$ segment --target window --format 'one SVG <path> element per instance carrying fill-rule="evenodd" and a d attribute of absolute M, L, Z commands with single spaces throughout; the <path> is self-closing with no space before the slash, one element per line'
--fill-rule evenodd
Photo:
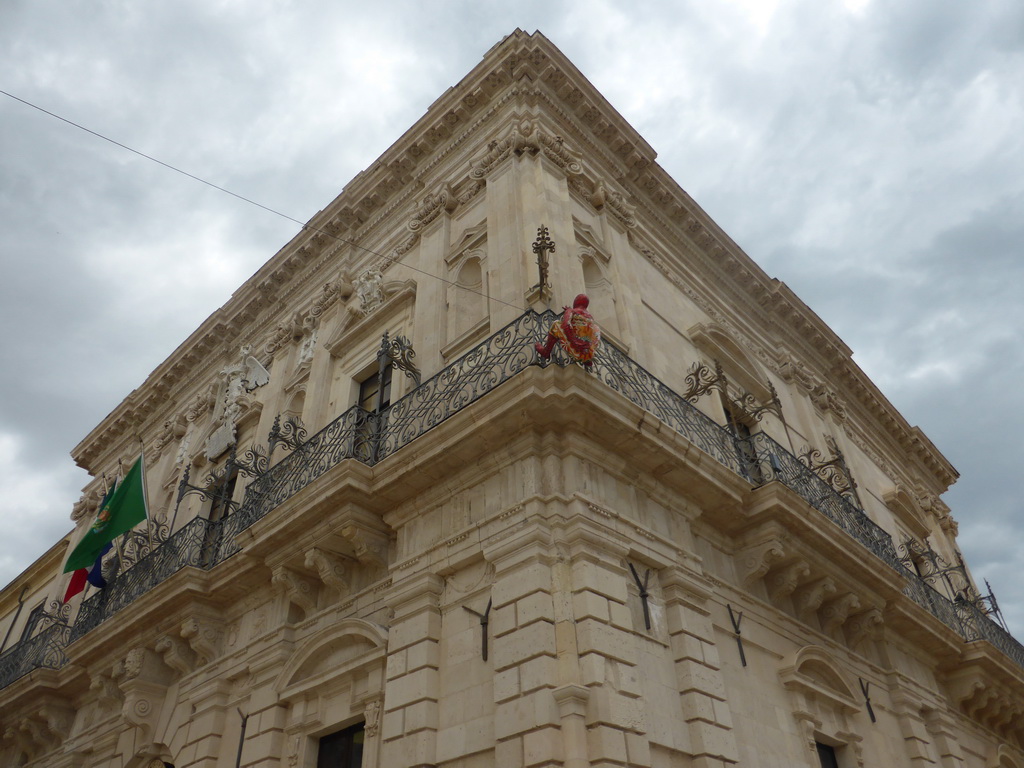
<path fill-rule="evenodd" d="M 238 471 L 236 467 L 228 477 L 216 482 L 210 490 L 215 494 L 211 502 L 209 520 L 215 522 L 220 520 L 232 512 L 230 503 L 233 497 L 238 477 Z"/>
<path fill-rule="evenodd" d="M 821 768 L 839 768 L 839 766 L 834 748 L 816 741 L 816 746 Z"/>
<path fill-rule="evenodd" d="M 393 365 L 389 360 L 382 370 L 378 367 L 369 375 L 360 381 L 357 405 L 368 414 L 376 414 L 384 411 L 390 405 Z M 380 419 L 373 415 L 357 414 L 359 418 L 356 427 L 354 454 L 359 460 L 372 462 L 376 458 L 378 438 L 381 434 Z"/>
<path fill-rule="evenodd" d="M 390 405 L 391 388 L 393 365 L 389 362 L 384 368 L 382 372 L 378 369 L 359 383 L 358 405 L 365 410 L 371 412 L 381 411 Z"/>
<path fill-rule="evenodd" d="M 722 400 L 727 426 L 736 439 L 736 447 L 739 460 L 744 471 L 752 481 L 759 485 L 764 483 L 765 479 L 758 462 L 757 451 L 750 437 L 754 434 L 751 424 L 750 419 L 731 403 L 727 397 L 723 395 Z"/>
<path fill-rule="evenodd" d="M 44 608 L 44 603 L 41 603 L 31 610 L 27 618 L 25 626 L 21 636 L 21 641 L 25 641 L 32 637 L 43 616 Z"/>
<path fill-rule="evenodd" d="M 319 739 L 317 762 L 317 768 L 360 768 L 362 764 L 362 757 L 364 738 L 364 723 L 359 723 L 346 729 L 330 734 Z"/>

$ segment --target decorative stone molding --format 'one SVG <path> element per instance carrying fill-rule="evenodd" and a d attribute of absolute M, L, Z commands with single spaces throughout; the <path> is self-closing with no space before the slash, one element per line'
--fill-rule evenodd
<path fill-rule="evenodd" d="M 741 577 L 744 584 L 749 586 L 764 577 L 774 565 L 783 560 L 786 554 L 782 540 L 778 538 L 773 538 L 769 540 L 755 544 L 742 551 L 738 557 L 741 570 Z"/>
<path fill-rule="evenodd" d="M 450 182 L 445 182 L 436 193 L 428 193 L 416 208 L 413 216 L 409 221 L 407 225 L 412 232 L 419 232 L 438 217 L 442 211 L 450 215 L 454 212 L 459 205 L 459 201 Z"/>
<path fill-rule="evenodd" d="M 843 625 L 851 613 L 857 610 L 861 605 L 859 597 L 851 592 L 847 592 L 825 604 L 820 613 L 823 631 L 828 635 Z"/>
<path fill-rule="evenodd" d="M 604 181 L 599 179 L 589 197 L 589 201 L 598 210 L 608 210 L 628 228 L 633 228 L 637 226 L 637 220 L 635 216 L 636 206 L 629 204 L 622 193 L 607 187 Z"/>
<path fill-rule="evenodd" d="M 191 672 L 195 666 L 195 654 L 191 649 L 186 641 L 180 638 L 169 635 L 164 635 L 156 642 L 155 651 L 163 656 L 164 663 L 183 676 Z"/>
<path fill-rule="evenodd" d="M 310 579 L 285 566 L 278 566 L 274 571 L 270 582 L 282 591 L 290 601 L 301 607 L 308 616 L 316 611 L 317 604 L 316 600 L 317 590 L 315 583 Z"/>
<path fill-rule="evenodd" d="M 90 682 L 89 687 L 96 697 L 99 704 L 103 708 L 119 706 L 123 699 L 123 695 L 114 678 L 109 675 L 102 673 L 92 673 L 90 676 Z"/>
<path fill-rule="evenodd" d="M 831 577 L 825 576 L 798 588 L 793 594 L 793 603 L 798 615 L 803 618 L 807 618 L 817 612 L 825 600 L 836 593 L 837 589 L 835 582 Z"/>
<path fill-rule="evenodd" d="M 196 656 L 197 665 L 205 665 L 217 658 L 220 644 L 223 634 L 218 622 L 214 622 L 211 618 L 192 616 L 183 621 L 180 631 L 180 635 L 187 643 Z"/>
<path fill-rule="evenodd" d="M 366 316 L 384 303 L 385 297 L 383 282 L 382 269 L 375 266 L 367 269 L 354 281 L 353 285 L 358 304 L 354 309 L 360 317 Z"/>
<path fill-rule="evenodd" d="M 367 738 L 374 738 L 377 734 L 379 730 L 382 707 L 382 703 L 380 699 L 373 699 L 367 703 L 364 709 L 364 732 Z"/>
<path fill-rule="evenodd" d="M 845 626 L 850 647 L 856 649 L 866 640 L 876 636 L 883 623 L 883 613 L 878 607 L 873 607 L 852 617 Z"/>
<path fill-rule="evenodd" d="M 504 137 L 489 144 L 485 155 L 474 163 L 470 176 L 474 179 L 482 179 L 500 162 L 512 155 L 520 156 L 525 153 L 532 154 L 543 153 L 567 174 L 577 175 L 583 172 L 581 154 L 565 145 L 562 136 L 549 134 L 538 126 L 536 118 L 523 117 L 509 128 Z"/>
<path fill-rule="evenodd" d="M 768 591 L 770 599 L 776 602 L 793 593 L 803 579 L 810 575 L 810 566 L 806 561 L 798 560 L 782 567 L 772 572 L 768 580 Z"/>
<path fill-rule="evenodd" d="M 358 522 L 352 521 L 342 527 L 340 533 L 353 547 L 356 558 L 361 564 L 381 569 L 387 565 L 388 537 L 385 533 Z"/>
<path fill-rule="evenodd" d="M 350 585 L 348 572 L 349 568 L 349 562 L 346 558 L 319 548 L 312 548 L 305 553 L 305 563 L 306 567 L 315 569 L 318 573 L 322 582 L 327 586 L 333 589 L 343 596 L 349 593 Z"/>

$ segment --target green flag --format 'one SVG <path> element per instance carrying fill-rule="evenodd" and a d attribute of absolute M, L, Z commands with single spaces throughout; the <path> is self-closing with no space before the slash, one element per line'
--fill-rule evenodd
<path fill-rule="evenodd" d="M 92 566 L 105 545 L 147 518 L 144 485 L 144 470 L 141 456 L 133 465 L 108 501 L 101 506 L 90 528 L 68 558 L 64 569 L 64 573 Z"/>

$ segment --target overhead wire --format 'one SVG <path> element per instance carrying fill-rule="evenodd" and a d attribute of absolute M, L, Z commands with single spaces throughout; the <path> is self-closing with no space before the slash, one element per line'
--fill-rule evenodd
<path fill-rule="evenodd" d="M 249 204 L 299 225 L 302 231 L 313 231 L 381 258 L 387 258 L 386 255 L 296 218 L 230 190 L 161 160 L 26 100 L 1 89 L 0 93 L 16 101 L 136 155 Z M 403 262 L 399 259 L 392 264 L 400 265 L 423 275 L 478 295 L 489 300 L 517 309 L 522 308 L 498 298 Z"/>

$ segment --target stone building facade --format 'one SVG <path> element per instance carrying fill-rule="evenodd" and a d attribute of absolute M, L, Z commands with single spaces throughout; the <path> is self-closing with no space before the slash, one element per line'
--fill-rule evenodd
<path fill-rule="evenodd" d="M 145 449 L 151 522 L 122 541 L 109 587 L 61 603 L 64 561 L 95 515 L 102 484 L 93 481 L 72 514 L 77 527 L 0 595 L 4 650 L 0 657 L 0 764 L 85 768 L 363 765 L 368 768 L 596 766 L 1024 768 L 1024 650 L 997 622 L 959 557 L 955 523 L 941 497 L 957 474 L 924 434 L 904 419 L 852 361 L 849 348 L 782 283 L 765 275 L 655 162 L 655 153 L 548 39 L 516 31 L 487 52 L 480 64 L 304 228 L 73 450 L 74 459 L 97 479 Z M 535 353 L 560 308 L 583 291 L 605 339 L 592 368 Z"/>

